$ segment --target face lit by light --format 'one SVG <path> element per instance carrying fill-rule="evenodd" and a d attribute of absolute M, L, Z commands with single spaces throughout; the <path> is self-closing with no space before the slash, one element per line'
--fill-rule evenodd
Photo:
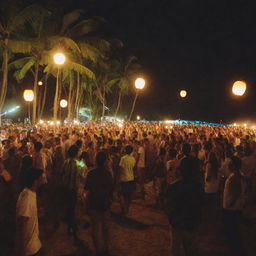
<path fill-rule="evenodd" d="M 244 95 L 244 94 L 246 90 L 247 85 L 246 84 L 244 81 L 236 81 L 233 85 L 232 89 L 232 93 L 237 96 L 241 96 Z"/>
<path fill-rule="evenodd" d="M 63 65 L 65 63 L 66 59 L 65 55 L 62 53 L 56 53 L 54 56 L 54 60 L 55 64 L 59 65 Z"/>
<path fill-rule="evenodd" d="M 142 78 L 137 78 L 135 81 L 135 88 L 140 90 L 144 89 L 145 85 L 145 80 Z"/>

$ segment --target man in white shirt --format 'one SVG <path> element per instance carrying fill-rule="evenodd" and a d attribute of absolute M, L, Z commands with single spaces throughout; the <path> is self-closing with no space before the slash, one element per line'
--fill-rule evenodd
<path fill-rule="evenodd" d="M 119 164 L 120 168 L 120 173 L 119 177 L 120 185 L 120 201 L 123 215 L 128 213 L 132 198 L 132 195 L 136 187 L 135 188 L 134 176 L 135 158 L 131 155 L 134 149 L 130 146 L 126 146 L 125 151 L 126 151 L 126 155 L 124 155 L 121 159 Z"/>
<path fill-rule="evenodd" d="M 16 209 L 17 226 L 15 255 L 24 256 L 40 255 L 41 243 L 39 237 L 39 229 L 38 222 L 37 205 L 36 192 L 43 183 L 43 170 L 39 169 L 32 168 L 27 171 L 26 176 L 26 186 L 20 194 L 17 202 Z"/>

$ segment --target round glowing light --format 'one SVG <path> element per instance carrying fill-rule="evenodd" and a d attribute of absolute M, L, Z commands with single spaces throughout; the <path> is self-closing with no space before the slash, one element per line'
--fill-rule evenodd
<path fill-rule="evenodd" d="M 41 120 L 40 119 L 39 124 L 44 124 L 44 122 L 45 121 Z"/>
<path fill-rule="evenodd" d="M 138 120 L 142 119 L 141 118 L 138 114 L 137 119 Z"/>
<path fill-rule="evenodd" d="M 142 78 L 137 78 L 135 81 L 135 88 L 140 90 L 144 89 L 145 85 L 145 80 Z"/>
<path fill-rule="evenodd" d="M 244 94 L 246 90 L 247 85 L 246 84 L 244 81 L 236 81 L 233 85 L 232 89 L 232 93 L 237 96 L 241 96 L 244 95 Z"/>
<path fill-rule="evenodd" d="M 236 122 L 235 124 L 234 122 L 233 126 L 237 126 Z"/>
<path fill-rule="evenodd" d="M 123 127 L 123 123 L 119 122 L 118 125 L 119 128 L 122 128 Z"/>
<path fill-rule="evenodd" d="M 79 121 L 75 119 L 73 122 L 75 124 L 79 124 Z"/>
<path fill-rule="evenodd" d="M 60 101 L 60 105 L 62 108 L 66 108 L 68 104 L 67 100 L 63 99 Z"/>
<path fill-rule="evenodd" d="M 248 124 L 244 123 L 244 127 L 247 127 L 247 125 Z"/>
<path fill-rule="evenodd" d="M 43 84 L 43 82 L 42 81 L 38 81 L 38 86 L 42 86 Z"/>
<path fill-rule="evenodd" d="M 23 96 L 25 100 L 25 101 L 30 102 L 32 102 L 34 99 L 34 94 L 33 90 L 24 90 Z"/>
<path fill-rule="evenodd" d="M 56 121 L 56 124 L 59 125 L 60 125 L 60 121 Z"/>
<path fill-rule="evenodd" d="M 51 126 L 55 124 L 54 123 L 53 121 L 50 121 L 50 124 Z"/>
<path fill-rule="evenodd" d="M 180 97 L 185 98 L 187 95 L 187 91 L 185 90 L 181 90 L 180 93 Z"/>
<path fill-rule="evenodd" d="M 55 64 L 59 65 L 63 65 L 65 63 L 66 59 L 65 55 L 62 53 L 56 53 L 54 56 L 54 60 Z"/>

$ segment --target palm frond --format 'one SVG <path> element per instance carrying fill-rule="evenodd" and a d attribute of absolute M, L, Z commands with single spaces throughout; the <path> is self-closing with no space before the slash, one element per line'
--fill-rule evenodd
<path fill-rule="evenodd" d="M 91 70 L 84 66 L 80 64 L 73 62 L 68 62 L 68 68 L 79 73 L 80 74 L 85 76 L 93 80 L 95 80 L 95 75 Z"/>
<path fill-rule="evenodd" d="M 31 43 L 27 41 L 15 40 L 9 40 L 8 46 L 13 53 L 27 53 L 31 52 L 32 47 Z"/>
<path fill-rule="evenodd" d="M 91 45 L 87 43 L 81 42 L 83 43 L 79 43 L 79 46 L 81 50 L 82 56 L 87 59 L 89 59 L 95 63 L 97 63 L 99 57 L 103 57 L 99 50 Z"/>
<path fill-rule="evenodd" d="M 9 62 L 9 66 L 10 70 L 12 68 L 20 69 L 28 62 L 30 62 L 28 61 L 34 57 L 24 57 L 19 59 L 18 59 L 10 63 Z"/>
<path fill-rule="evenodd" d="M 26 74 L 31 68 L 35 63 L 35 59 L 31 58 L 22 68 L 14 73 L 14 78 L 15 76 L 16 80 L 20 81 L 21 80 L 25 77 Z"/>
<path fill-rule="evenodd" d="M 61 29 L 60 34 L 63 34 L 68 28 L 68 27 L 78 20 L 84 12 L 85 11 L 81 10 L 77 9 L 79 10 L 74 10 L 71 12 L 66 14 L 63 18 L 62 25 Z"/>

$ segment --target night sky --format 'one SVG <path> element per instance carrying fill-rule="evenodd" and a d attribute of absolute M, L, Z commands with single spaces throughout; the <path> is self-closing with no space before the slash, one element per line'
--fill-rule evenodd
<path fill-rule="evenodd" d="M 147 81 L 147 87 L 139 97 L 135 112 L 148 119 L 174 119 L 179 118 L 191 120 L 220 121 L 227 122 L 237 120 L 256 120 L 256 1 L 236 0 L 232 1 L 190 0 L 178 0 L 174 1 L 166 0 L 85 0 L 63 0 L 61 5 L 66 6 L 67 11 L 76 8 L 81 8 L 87 10 L 89 15 L 102 16 L 107 20 L 112 35 L 122 40 L 125 46 L 125 50 L 131 54 L 137 56 L 143 67 L 143 74 Z M 246 94 L 239 99 L 231 95 L 231 88 L 234 80 L 245 80 L 247 84 Z M 180 89 L 187 89 L 188 97 L 183 101 L 179 96 Z M 131 98 L 123 103 L 126 109 L 130 111 L 131 103 Z"/>
<path fill-rule="evenodd" d="M 230 121 L 241 118 L 256 120 L 256 19 L 255 10 L 256 4 L 252 1 L 204 1 L 182 0 L 177 1 L 161 0 L 131 0 L 127 1 L 115 0 L 101 1 L 93 0 L 88 2 L 82 1 L 77 5 L 89 9 L 93 14 L 105 17 L 115 33 L 124 43 L 131 53 L 137 56 L 144 69 L 144 73 L 147 79 L 147 89 L 142 93 L 137 106 L 136 112 L 147 118 L 179 118 L 216 121 Z M 238 79 L 246 80 L 248 86 L 246 94 L 243 98 L 235 98 L 231 94 L 232 83 Z M 179 89 L 188 89 L 188 98 L 182 101 L 179 97 Z"/>

